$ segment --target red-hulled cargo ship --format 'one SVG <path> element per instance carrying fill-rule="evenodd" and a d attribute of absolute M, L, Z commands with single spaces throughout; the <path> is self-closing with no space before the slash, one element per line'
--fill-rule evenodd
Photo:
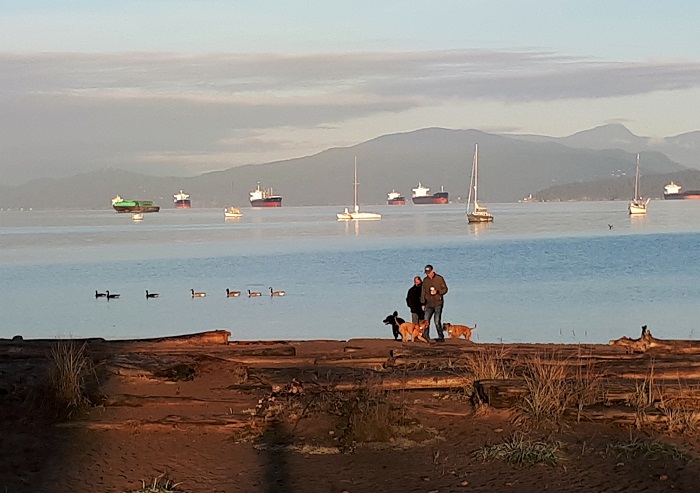
<path fill-rule="evenodd" d="M 681 192 L 681 186 L 676 184 L 673 181 L 664 187 L 664 199 L 671 200 L 681 199 L 682 200 L 700 200 L 700 190 L 693 190 Z"/>
<path fill-rule="evenodd" d="M 392 192 L 388 192 L 387 204 L 390 205 L 405 205 L 406 201 L 405 197 L 400 193 L 395 191 L 395 190 L 390 191 Z"/>
<path fill-rule="evenodd" d="M 444 191 L 444 187 L 441 187 L 441 191 L 429 194 L 430 189 L 424 186 L 419 182 L 418 187 L 412 189 L 413 193 L 412 200 L 414 204 L 447 204 L 449 200 L 449 196 L 448 192 Z"/>
<path fill-rule="evenodd" d="M 186 209 L 191 208 L 191 204 L 190 195 L 183 192 L 181 189 L 178 194 L 174 194 L 174 199 L 175 207 L 179 209 Z"/>
<path fill-rule="evenodd" d="M 256 189 L 249 193 L 250 197 L 249 199 L 252 207 L 281 207 L 282 203 L 282 196 L 274 194 L 272 188 L 264 189 L 260 187 L 260 183 L 258 181 Z"/>

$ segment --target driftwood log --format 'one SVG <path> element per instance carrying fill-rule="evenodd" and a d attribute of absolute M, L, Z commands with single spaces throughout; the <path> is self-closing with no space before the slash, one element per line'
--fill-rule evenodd
<path fill-rule="evenodd" d="M 651 351 L 660 352 L 668 352 L 682 354 L 700 354 L 700 341 L 684 340 L 665 340 L 654 338 L 646 326 L 642 326 L 641 338 L 635 339 L 625 337 L 615 340 L 611 340 L 609 344 L 615 346 L 621 346 L 627 348 L 628 351 L 634 353 L 643 353 Z"/>
<path fill-rule="evenodd" d="M 700 401 L 700 341 L 658 340 L 645 327 L 639 339 L 622 338 L 607 345 L 501 344 L 480 344 L 449 340 L 442 344 L 399 343 L 384 340 L 316 341 L 312 344 L 293 341 L 229 341 L 230 333 L 222 330 L 182 336 L 133 341 L 96 339 L 72 340 L 85 346 L 100 375 L 107 413 L 94 413 L 84 421 L 65 426 L 104 428 L 138 426 L 147 429 L 189 429 L 201 427 L 234 431 L 250 422 L 250 410 L 269 393 L 305 394 L 352 391 L 362 389 L 389 391 L 433 390 L 449 392 L 460 390 L 469 395 L 474 388 L 483 401 L 496 408 L 511 408 L 529 392 L 523 377 L 531 369 L 530 364 L 565 366 L 563 371 L 577 388 L 590 382 L 595 403 L 577 411 L 590 419 L 635 421 L 635 404 L 644 396 L 652 412 L 663 405 L 684 404 L 680 408 L 697 409 Z M 39 381 L 46 373 L 49 350 L 56 340 L 19 340 L 0 340 L 0 402 L 23 402 L 28 381 Z M 508 370 L 509 379 L 476 381 L 475 363 L 486 361 L 501 364 Z M 135 386 L 134 378 L 154 380 L 147 385 Z M 131 411 L 138 407 L 148 407 L 148 413 Z M 158 385 L 156 381 L 167 381 L 169 385 Z"/>
<path fill-rule="evenodd" d="M 592 383 L 587 391 L 592 398 L 606 406 L 619 405 L 627 405 L 635 400 L 642 393 L 649 404 L 674 403 L 690 401 L 696 404 L 700 397 L 697 391 L 700 381 L 686 382 L 652 382 L 643 387 L 638 380 L 610 379 Z M 508 379 L 506 380 L 482 380 L 474 382 L 474 387 L 481 400 L 492 407 L 506 409 L 514 407 L 529 391 L 524 379 Z"/>

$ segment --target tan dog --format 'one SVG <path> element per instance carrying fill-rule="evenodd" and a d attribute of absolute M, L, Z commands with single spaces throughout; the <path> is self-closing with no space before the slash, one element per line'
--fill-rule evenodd
<path fill-rule="evenodd" d="M 399 333 L 401 334 L 402 342 L 408 342 L 409 338 L 414 343 L 416 339 L 427 343 L 428 342 L 423 336 L 424 330 L 428 327 L 430 322 L 426 320 L 421 320 L 418 324 L 414 324 L 410 322 L 406 322 L 402 323 L 399 327 Z"/>
<path fill-rule="evenodd" d="M 472 331 L 477 329 L 477 324 L 472 328 L 465 325 L 459 325 L 447 323 L 443 323 L 443 327 L 448 333 L 451 338 L 459 338 L 463 335 L 467 341 L 471 340 Z"/>

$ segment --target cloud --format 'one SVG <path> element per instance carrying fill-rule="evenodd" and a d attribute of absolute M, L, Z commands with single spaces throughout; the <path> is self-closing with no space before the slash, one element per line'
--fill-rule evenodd
<path fill-rule="evenodd" d="M 487 101 L 507 103 L 597 99 L 697 88 L 700 84 L 700 63 L 689 61 L 609 62 L 536 51 L 449 50 L 445 51 L 289 55 L 281 54 L 225 54 L 189 55 L 154 53 L 81 54 L 77 53 L 0 54 L 0 165 L 0 170 L 10 183 L 41 175 L 57 176 L 98 167 L 115 166 L 164 173 L 172 162 L 171 173 L 197 173 L 216 168 L 286 157 L 320 150 L 330 143 L 314 137 L 313 133 L 339 135 L 347 121 L 371 119 L 383 114 L 449 105 L 455 101 Z M 395 129 L 377 129 L 377 136 Z M 292 140 L 302 134 L 303 141 Z"/>

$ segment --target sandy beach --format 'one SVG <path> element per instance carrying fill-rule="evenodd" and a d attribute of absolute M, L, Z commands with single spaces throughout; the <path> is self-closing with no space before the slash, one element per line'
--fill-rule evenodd
<path fill-rule="evenodd" d="M 346 492 L 577 491 L 697 491 L 700 418 L 700 354 L 692 343 L 640 348 L 623 342 L 615 345 L 479 344 L 455 338 L 442 344 L 403 343 L 387 339 L 231 342 L 223 331 L 156 340 L 112 341 L 0 340 L 0 490 L 10 492 L 131 492 L 135 491 L 230 492 Z M 80 383 L 85 401 L 66 410 L 55 403 L 50 384 L 57 345 L 79 351 L 89 364 Z M 548 406 L 542 383 L 559 385 L 560 405 Z"/>

